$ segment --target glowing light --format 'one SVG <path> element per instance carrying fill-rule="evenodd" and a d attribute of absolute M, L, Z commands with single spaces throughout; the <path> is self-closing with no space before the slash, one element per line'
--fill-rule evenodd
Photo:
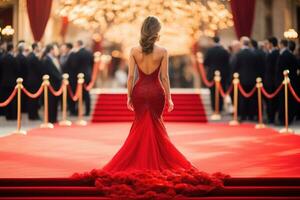
<path fill-rule="evenodd" d="M 288 39 L 294 39 L 298 38 L 298 33 L 293 29 L 288 29 L 288 30 L 284 32 L 284 37 Z"/>
<path fill-rule="evenodd" d="M 159 43 L 167 48 L 173 54 L 179 54 L 183 51 L 188 51 L 192 45 L 201 35 L 208 36 L 214 36 L 217 30 L 224 29 L 233 26 L 232 14 L 228 10 L 224 4 L 213 0 L 206 1 L 192 0 L 103 0 L 60 0 L 60 7 L 57 14 L 63 16 L 68 16 L 69 21 L 88 30 L 103 36 L 108 41 L 122 44 L 124 48 L 129 48 L 138 42 L 140 27 L 143 20 L 150 15 L 155 15 L 163 22 L 162 36 Z"/>
<path fill-rule="evenodd" d="M 1 35 L 5 35 L 9 36 L 13 35 L 15 31 L 14 30 L 11 25 L 7 25 L 6 27 L 2 29 L 1 33 L 3 34 Z"/>

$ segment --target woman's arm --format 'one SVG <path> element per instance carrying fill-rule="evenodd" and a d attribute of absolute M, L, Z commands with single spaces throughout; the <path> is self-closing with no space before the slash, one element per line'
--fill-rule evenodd
<path fill-rule="evenodd" d="M 133 107 L 131 99 L 132 90 L 133 86 L 134 76 L 134 70 L 135 64 L 133 56 L 133 47 L 130 52 L 129 58 L 128 71 L 127 87 L 128 91 L 127 98 L 127 105 L 128 109 L 133 111 Z"/>
<path fill-rule="evenodd" d="M 170 91 L 170 84 L 169 77 L 168 62 L 169 58 L 167 50 L 164 50 L 162 63 L 161 66 L 161 79 L 163 87 L 165 91 L 168 104 L 168 110 L 169 112 L 173 110 L 174 106 L 171 96 Z"/>

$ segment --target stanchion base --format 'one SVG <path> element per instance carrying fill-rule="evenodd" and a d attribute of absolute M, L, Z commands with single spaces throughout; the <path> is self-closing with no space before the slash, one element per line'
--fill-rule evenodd
<path fill-rule="evenodd" d="M 25 135 L 28 133 L 26 131 L 22 130 L 16 130 L 13 132 L 11 133 L 14 134 Z"/>
<path fill-rule="evenodd" d="M 217 122 L 217 120 L 221 120 L 221 116 L 222 115 L 218 114 L 215 113 L 211 115 L 210 119 L 212 120 L 216 120 Z"/>
<path fill-rule="evenodd" d="M 68 120 L 62 120 L 64 121 L 60 121 L 59 124 L 61 126 L 71 126 L 72 124 L 72 122 Z"/>
<path fill-rule="evenodd" d="M 76 121 L 76 124 L 82 126 L 86 126 L 87 124 L 88 123 L 84 120 L 80 120 Z"/>
<path fill-rule="evenodd" d="M 233 120 L 229 122 L 230 127 L 231 126 L 234 126 L 239 125 L 239 121 L 235 120 Z"/>
<path fill-rule="evenodd" d="M 284 128 L 278 131 L 281 133 L 294 133 L 294 130 L 293 130 L 289 128 Z"/>
<path fill-rule="evenodd" d="M 256 124 L 255 127 L 257 129 L 261 129 L 266 128 L 266 125 L 264 124 Z"/>
<path fill-rule="evenodd" d="M 44 123 L 40 125 L 40 128 L 54 128 L 54 125 L 51 123 Z"/>

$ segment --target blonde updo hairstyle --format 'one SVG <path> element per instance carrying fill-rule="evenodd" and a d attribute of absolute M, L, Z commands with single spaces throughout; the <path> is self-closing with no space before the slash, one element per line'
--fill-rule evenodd
<path fill-rule="evenodd" d="M 154 47 L 154 43 L 156 42 L 159 36 L 158 34 L 161 29 L 161 26 L 160 22 L 158 18 L 153 16 L 148 16 L 144 21 L 141 28 L 141 34 L 139 42 L 142 48 L 142 52 L 146 54 L 148 54 L 152 53 Z"/>

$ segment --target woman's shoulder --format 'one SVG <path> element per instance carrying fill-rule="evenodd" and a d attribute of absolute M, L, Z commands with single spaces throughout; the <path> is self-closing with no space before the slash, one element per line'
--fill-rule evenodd
<path fill-rule="evenodd" d="M 164 55 L 168 53 L 167 49 L 164 47 L 157 45 L 155 45 L 153 51 L 154 54 L 159 55 Z M 139 45 L 131 47 L 130 52 L 131 55 L 141 54 L 142 52 L 142 50 L 141 46 L 137 46 Z"/>
<path fill-rule="evenodd" d="M 139 46 L 133 46 L 132 48 L 131 46 L 130 52 L 131 54 L 135 54 L 136 53 L 141 52 L 141 47 Z"/>
<path fill-rule="evenodd" d="M 164 53 L 162 54 L 167 53 L 167 49 L 165 47 L 157 45 L 156 44 L 154 50 L 155 50 L 159 53 Z"/>

